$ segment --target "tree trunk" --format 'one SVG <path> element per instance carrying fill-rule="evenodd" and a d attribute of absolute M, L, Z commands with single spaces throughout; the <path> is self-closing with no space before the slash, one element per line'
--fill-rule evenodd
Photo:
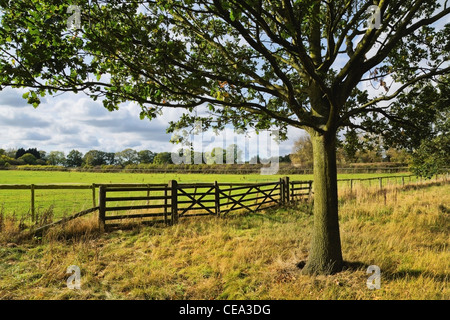
<path fill-rule="evenodd" d="M 307 262 L 302 271 L 304 274 L 331 274 L 341 271 L 343 264 L 340 237 L 338 218 L 337 172 L 336 165 L 336 133 L 330 133 L 323 134 L 315 132 L 310 132 L 311 140 L 313 145 L 314 163 L 314 177 L 313 181 L 314 199 L 314 222 L 311 248 Z"/>

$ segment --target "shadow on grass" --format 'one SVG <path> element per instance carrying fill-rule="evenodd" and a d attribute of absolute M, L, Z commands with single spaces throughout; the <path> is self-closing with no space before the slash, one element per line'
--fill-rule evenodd
<path fill-rule="evenodd" d="M 409 270 L 405 270 L 393 272 L 389 271 L 385 271 L 381 270 L 381 275 L 382 279 L 392 281 L 402 279 L 409 279 L 422 277 L 426 278 L 430 278 L 443 283 L 447 283 L 450 278 L 450 274 L 435 274 L 431 272 L 424 270 L 418 270 L 413 269 Z M 342 272 L 347 271 L 353 272 L 362 271 L 366 272 L 370 265 L 359 261 L 344 261 Z M 299 261 L 296 266 L 301 270 L 306 265 L 306 261 Z"/>
<path fill-rule="evenodd" d="M 345 271 L 359 271 L 364 270 L 365 272 L 369 266 L 369 265 L 362 262 L 356 261 L 354 262 L 344 261 L 343 266 L 342 272 Z M 306 264 L 306 260 L 302 260 L 296 264 L 297 268 L 302 269 L 304 268 Z"/>

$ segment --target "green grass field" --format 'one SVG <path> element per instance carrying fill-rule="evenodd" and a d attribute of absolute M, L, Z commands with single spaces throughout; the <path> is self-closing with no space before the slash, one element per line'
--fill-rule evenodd
<path fill-rule="evenodd" d="M 169 173 L 156 174 L 136 173 L 108 173 L 86 172 L 43 171 L 24 171 L 4 170 L 0 172 L 0 184 L 42 184 L 65 183 L 80 184 L 103 183 L 166 183 L 170 180 L 176 179 L 179 183 L 196 182 L 212 182 L 216 181 L 231 182 L 257 182 L 276 181 L 285 175 L 265 175 L 254 174 L 244 175 L 222 174 L 191 174 Z M 406 175 L 409 173 L 382 174 L 377 173 L 366 173 L 362 174 L 339 174 L 338 179 L 380 177 L 378 176 L 401 175 Z M 288 175 L 293 180 L 311 180 L 313 175 Z"/>
<path fill-rule="evenodd" d="M 377 192 L 356 197 L 342 197 L 340 204 L 340 224 L 343 254 L 347 266 L 344 271 L 330 276 L 312 276 L 302 275 L 297 265 L 308 257 L 312 229 L 313 217 L 307 207 L 295 206 L 253 214 L 234 214 L 219 219 L 212 217 L 182 219 L 179 224 L 172 226 L 141 226 L 99 234 L 95 216 L 75 220 L 63 227 L 56 227 L 43 237 L 9 243 L 0 241 L 0 299 L 268 299 L 401 299 L 450 299 L 448 282 L 450 266 L 449 238 L 450 184 L 435 185 L 429 184 L 400 190 L 394 189 L 385 194 Z M 81 270 L 81 290 L 72 290 L 66 287 L 67 277 L 66 270 L 69 265 L 77 265 Z M 381 270 L 381 289 L 369 290 L 365 284 L 369 276 L 366 272 L 368 265 L 377 265 Z M 4 224 L 1 235 L 8 232 L 8 226 Z"/>
<path fill-rule="evenodd" d="M 169 174 L 121 173 L 66 172 L 50 171 L 21 171 L 5 170 L 0 172 L 0 184 L 87 184 L 85 185 L 108 183 L 135 183 L 156 184 L 167 183 L 171 180 L 176 180 L 180 183 L 206 182 L 211 183 L 215 181 L 224 183 L 261 182 L 274 182 L 280 179 L 283 175 L 261 175 L 201 174 L 181 174 L 177 173 Z M 41 216 L 51 214 L 54 219 L 69 215 L 94 206 L 92 190 L 36 190 L 35 195 L 36 216 Z M 0 213 L 7 215 L 15 215 L 18 219 L 31 220 L 30 206 L 31 198 L 29 190 L 0 190 Z M 407 175 L 407 173 L 399 174 L 381 174 L 339 174 L 338 179 L 348 179 L 369 178 L 373 177 Z M 312 175 L 290 175 L 290 180 L 312 180 Z M 344 189 L 349 186 L 347 182 L 340 182 L 340 188 Z M 376 181 L 364 182 L 367 187 L 369 183 L 376 184 Z"/>

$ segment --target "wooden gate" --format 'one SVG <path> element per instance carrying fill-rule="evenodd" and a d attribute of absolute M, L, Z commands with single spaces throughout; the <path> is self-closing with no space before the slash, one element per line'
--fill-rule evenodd
<path fill-rule="evenodd" d="M 220 184 L 220 186 L 227 186 L 229 188 L 219 189 L 220 213 L 221 214 L 225 215 L 233 211 L 242 210 L 249 212 L 255 212 L 263 208 L 267 208 L 269 206 L 280 205 L 282 198 L 282 182 L 269 183 L 249 184 L 241 185 L 243 184 Z"/>
<path fill-rule="evenodd" d="M 132 220 L 133 221 L 172 224 L 175 219 L 171 210 L 171 201 L 172 199 L 169 186 L 164 184 L 138 185 L 99 185 L 99 222 L 101 227 L 119 225 L 116 223 L 106 223 L 110 221 L 119 221 L 124 222 Z M 125 211 L 125 214 L 118 214 Z"/>
<path fill-rule="evenodd" d="M 228 214 L 235 211 L 254 212 L 280 205 L 305 196 L 311 197 L 311 181 L 302 182 L 298 181 L 290 182 L 287 177 L 276 182 L 260 183 L 207 183 L 179 184 L 174 179 L 167 184 L 149 184 L 99 185 L 99 223 L 101 228 L 108 226 L 117 226 L 119 221 L 122 224 L 127 221 L 150 223 L 159 223 L 172 224 L 177 222 L 179 218 L 186 217 L 212 215 L 218 216 Z"/>
<path fill-rule="evenodd" d="M 216 196 L 216 185 L 209 183 L 199 183 L 195 184 L 178 184 L 177 191 L 177 211 L 178 217 L 213 215 L 217 215 Z"/>

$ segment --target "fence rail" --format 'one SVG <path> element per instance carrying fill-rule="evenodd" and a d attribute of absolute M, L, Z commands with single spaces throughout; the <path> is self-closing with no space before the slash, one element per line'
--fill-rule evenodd
<path fill-rule="evenodd" d="M 313 195 L 313 181 L 291 181 L 287 176 L 276 182 L 254 183 L 205 183 L 180 184 L 174 180 L 170 181 L 168 185 L 162 185 L 158 188 L 152 187 L 116 187 L 100 186 L 99 222 L 102 227 L 106 227 L 111 220 L 138 219 L 145 223 L 149 218 L 153 218 L 152 222 L 163 222 L 167 224 L 176 223 L 181 217 L 202 216 L 208 215 L 215 216 L 223 216 L 235 211 L 254 212 L 299 200 L 311 200 Z M 376 181 L 380 189 L 386 188 L 388 181 L 399 182 L 404 186 L 407 181 L 411 182 L 414 176 L 391 176 L 355 179 L 339 179 L 338 183 L 350 183 L 350 193 L 356 183 Z M 107 194 L 112 191 L 116 192 L 133 191 L 139 192 L 147 191 L 147 196 L 119 197 L 110 198 Z M 132 204 L 108 207 L 107 201 L 116 201 L 121 202 L 136 201 Z M 149 195 L 155 190 L 164 191 L 164 195 Z M 127 211 L 127 214 L 109 215 L 110 212 Z M 140 204 L 139 201 L 151 201 L 155 202 L 151 204 Z M 150 209 L 154 211 L 142 213 Z M 154 219 L 164 217 L 164 220 Z"/>
<path fill-rule="evenodd" d="M 147 184 L 143 183 L 129 184 L 102 184 L 76 185 L 70 184 L 20 185 L 0 185 L 0 190 L 30 190 L 30 208 L 32 222 L 35 218 L 36 207 L 35 203 L 36 199 L 35 194 L 37 190 L 90 190 L 92 199 L 92 209 L 76 210 L 82 213 L 99 210 L 99 223 L 102 228 L 129 220 L 139 220 L 145 222 L 159 222 L 169 224 L 174 224 L 182 217 L 201 216 L 205 215 L 222 216 L 235 211 L 255 212 L 265 208 L 272 207 L 299 200 L 311 200 L 313 195 L 313 181 L 299 181 L 284 177 L 275 182 L 253 183 L 182 183 L 173 180 L 166 184 Z M 389 183 L 403 186 L 410 183 L 419 181 L 417 177 L 409 175 L 365 178 L 338 179 L 339 191 L 346 185 L 349 192 L 353 191 L 357 183 L 372 185 L 372 181 L 375 181 L 374 187 L 382 189 Z M 449 174 L 441 175 L 446 181 Z M 440 177 L 436 176 L 436 180 Z"/>

